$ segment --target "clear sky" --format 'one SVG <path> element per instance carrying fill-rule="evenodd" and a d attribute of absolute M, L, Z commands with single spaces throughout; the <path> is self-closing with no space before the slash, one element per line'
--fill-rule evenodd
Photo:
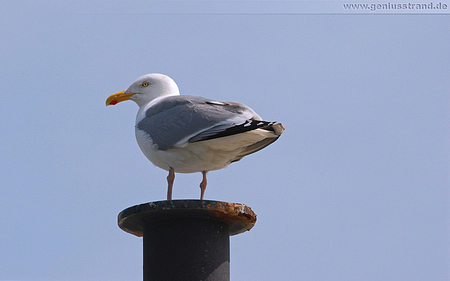
<path fill-rule="evenodd" d="M 206 199 L 245 203 L 258 214 L 258 222 L 251 231 L 231 238 L 231 280 L 450 280 L 449 116 L 450 112 L 450 9 L 430 10 L 405 9 L 349 10 L 342 6 L 351 2 L 239 1 L 23 1 L 2 0 L 0 23 L 0 81 L 2 92 L 0 107 L 0 280 L 142 280 L 142 240 L 120 230 L 117 225 L 117 214 L 128 206 L 165 199 L 167 172 L 153 166 L 140 151 L 134 138 L 134 121 L 138 107 L 132 101 L 105 108 L 105 100 L 111 94 L 125 89 L 140 75 L 155 72 L 167 74 L 176 81 L 182 94 L 246 103 L 267 121 L 280 121 L 288 127 L 281 138 L 269 147 L 222 170 L 210 173 Z M 178 174 L 175 182 L 174 199 L 199 198 L 201 174 Z"/>

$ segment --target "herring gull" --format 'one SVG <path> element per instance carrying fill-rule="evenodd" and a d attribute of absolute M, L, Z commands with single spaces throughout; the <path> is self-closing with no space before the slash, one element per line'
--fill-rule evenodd
<path fill-rule="evenodd" d="M 109 96 L 106 101 L 106 105 L 113 105 L 126 100 L 131 100 L 137 103 L 139 110 L 137 114 L 135 130 L 138 145 L 147 158 L 155 165 L 169 172 L 167 179 L 168 183 L 167 200 L 172 200 L 172 190 L 175 177 L 175 173 L 188 173 L 201 172 L 204 180 L 200 183 L 201 193 L 200 199 L 203 200 L 207 182 L 206 175 L 208 171 L 221 169 L 241 159 L 245 156 L 260 150 L 277 140 L 286 128 L 281 123 L 263 121 L 260 116 L 247 106 L 238 102 L 219 101 L 196 96 L 180 95 L 178 87 L 170 77 L 162 74 L 152 73 L 140 77 L 125 90 Z"/>

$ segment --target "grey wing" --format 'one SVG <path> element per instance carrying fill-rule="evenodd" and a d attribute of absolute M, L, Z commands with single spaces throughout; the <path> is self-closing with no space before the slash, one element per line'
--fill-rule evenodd
<path fill-rule="evenodd" d="M 216 101 L 200 97 L 186 96 L 172 96 L 163 99 L 146 111 L 146 116 L 136 125 L 137 129 L 141 130 L 147 133 L 160 150 L 167 150 L 173 148 L 186 146 L 190 142 L 200 141 L 209 138 L 237 125 L 243 125 L 247 120 L 254 119 L 260 119 L 258 115 L 248 107 L 242 104 L 230 102 L 224 102 Z"/>

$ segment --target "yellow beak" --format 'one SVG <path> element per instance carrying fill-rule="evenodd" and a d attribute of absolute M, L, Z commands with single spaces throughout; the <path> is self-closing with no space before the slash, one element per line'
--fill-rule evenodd
<path fill-rule="evenodd" d="M 131 99 L 129 98 L 135 94 L 136 93 L 124 93 L 125 91 L 126 90 L 119 92 L 112 95 L 107 98 L 106 102 L 106 106 L 110 105 L 114 105 L 120 102 L 125 101 Z"/>

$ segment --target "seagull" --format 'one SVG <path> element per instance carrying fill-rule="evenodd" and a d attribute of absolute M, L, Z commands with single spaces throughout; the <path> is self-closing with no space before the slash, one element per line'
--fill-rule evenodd
<path fill-rule="evenodd" d="M 241 159 L 245 156 L 263 149 L 278 139 L 286 127 L 280 123 L 263 121 L 260 116 L 247 106 L 238 102 L 219 101 L 196 96 L 180 95 L 178 86 L 170 77 L 163 74 L 154 73 L 141 76 L 125 90 L 109 96 L 106 101 L 106 105 L 115 105 L 123 101 L 132 100 L 140 107 L 136 118 L 135 133 L 138 145 L 146 157 L 156 166 L 169 172 L 167 179 L 168 185 L 167 200 L 172 200 L 172 191 L 175 177 L 175 173 L 190 173 L 201 172 L 203 176 L 200 186 L 201 191 L 200 200 L 203 200 L 207 184 L 206 175 L 208 171 L 219 170 Z"/>

